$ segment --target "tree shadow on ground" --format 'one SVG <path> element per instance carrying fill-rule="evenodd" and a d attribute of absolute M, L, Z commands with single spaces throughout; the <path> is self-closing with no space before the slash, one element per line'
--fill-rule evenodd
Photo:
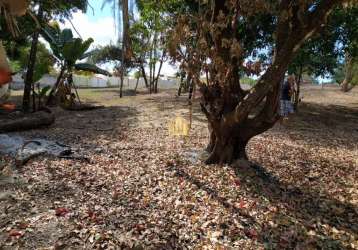
<path fill-rule="evenodd" d="M 351 204 L 342 202 L 310 191 L 309 187 L 302 189 L 295 187 L 287 186 L 261 166 L 255 165 L 250 167 L 246 167 L 235 168 L 235 171 L 243 186 L 252 192 L 253 196 L 258 197 L 263 197 L 269 200 L 272 205 L 279 206 L 283 204 L 287 210 L 276 212 L 275 217 L 280 219 L 284 225 L 271 225 L 268 222 L 257 227 L 261 228 L 257 240 L 264 244 L 269 249 L 311 249 L 324 248 L 329 246 L 333 249 L 343 249 L 345 248 L 340 241 L 326 235 L 322 236 L 309 234 L 310 229 L 316 230 L 319 222 L 325 223 L 337 229 L 352 233 L 354 235 L 358 234 L 357 208 Z M 243 209 L 235 207 L 224 195 L 220 195 L 219 191 L 209 187 L 208 183 L 205 183 L 187 173 L 183 168 L 176 166 L 169 166 L 170 170 L 174 172 L 177 177 L 183 178 L 196 186 L 197 188 L 206 192 L 215 200 L 232 213 L 238 215 L 243 218 L 242 223 L 244 227 L 251 227 L 259 224 L 254 217 L 250 216 L 248 212 Z M 346 214 L 350 214 L 349 218 Z"/>
<path fill-rule="evenodd" d="M 70 146 L 78 154 L 83 155 L 90 160 L 86 161 L 74 159 L 58 159 L 54 157 L 41 156 L 29 161 L 26 165 L 16 170 L 22 177 L 23 172 L 31 173 L 32 170 L 40 175 L 21 184 L 22 178 L 16 183 L 0 187 L 0 192 L 20 192 L 25 195 L 28 199 L 0 202 L 0 207 L 7 219 L 0 223 L 1 227 L 12 224 L 14 220 L 31 220 L 34 214 L 48 213 L 49 209 L 55 209 L 57 205 L 53 205 L 60 202 L 61 206 L 68 206 L 67 203 L 86 204 L 104 187 L 111 189 L 110 183 L 98 182 L 96 174 L 90 170 L 98 167 L 99 162 L 104 165 L 99 168 L 108 168 L 116 159 L 121 142 L 126 139 L 126 132 L 130 126 L 137 126 L 136 116 L 138 112 L 135 108 L 124 106 L 116 106 L 87 111 L 69 111 L 55 108 L 56 122 L 50 127 L 8 134 L 18 134 L 26 138 L 41 138 L 59 142 Z M 45 231 L 35 229 L 33 232 L 27 232 L 25 237 L 19 239 L 19 244 L 28 249 L 43 247 L 49 248 L 48 244 L 54 243 L 58 236 L 71 238 L 73 234 L 70 228 L 64 228 L 53 226 L 56 233 L 47 235 Z M 3 237 L 7 238 L 7 233 L 1 233 L 0 238 L 0 249 Z M 10 213 L 4 208 L 9 206 L 13 207 Z M 106 198 L 111 200 L 111 193 L 106 193 Z M 70 211 L 75 213 L 73 217 L 79 216 L 77 211 Z M 61 165 L 66 167 L 61 170 Z M 31 210 L 36 206 L 36 211 Z M 48 227 L 54 224 L 48 223 Z M 26 187 L 30 185 L 30 190 Z M 40 206 L 34 204 L 42 204 Z"/>
<path fill-rule="evenodd" d="M 281 217 L 289 224 L 297 229 L 297 225 L 302 230 L 301 235 L 287 235 L 287 237 L 296 237 L 296 244 L 305 239 L 316 238 L 312 235 L 308 235 L 309 229 L 319 230 L 319 224 L 322 223 L 354 235 L 358 235 L 358 208 L 350 203 L 340 201 L 325 194 L 321 194 L 315 191 L 310 190 L 310 186 L 304 187 L 297 187 L 283 183 L 276 177 L 266 170 L 265 168 L 258 165 L 251 165 L 253 166 L 235 168 L 235 172 L 247 189 L 259 196 L 265 197 L 274 205 L 278 205 L 283 204 L 285 208 L 285 212 L 277 211 L 276 217 Z M 289 230 L 289 225 L 285 225 L 287 231 L 283 232 L 277 231 L 279 229 L 266 224 L 261 233 L 263 242 L 281 242 L 289 239 L 283 239 L 284 235 Z M 344 248 L 339 241 L 326 236 L 326 239 L 318 238 L 310 244 L 316 244 L 323 240 L 325 246 L 339 247 L 338 249 Z M 291 245 L 287 248 L 295 247 Z M 292 217 L 293 221 L 289 222 Z M 323 247 L 319 245 L 315 247 Z"/>
<path fill-rule="evenodd" d="M 126 131 L 129 127 L 137 125 L 138 120 L 136 119 L 138 112 L 136 108 L 123 105 L 121 106 L 117 106 L 103 107 L 99 109 L 84 111 L 70 111 L 59 109 L 56 110 L 56 122 L 53 127 L 53 129 L 64 131 L 65 139 L 69 139 L 69 142 L 83 143 L 94 142 L 100 138 L 108 140 L 118 140 L 121 136 L 125 136 Z"/>
<path fill-rule="evenodd" d="M 225 198 L 226 197 L 221 196 L 219 192 L 213 188 L 210 187 L 205 183 L 192 176 L 185 171 L 179 167 L 174 165 L 169 165 L 169 170 L 174 172 L 177 177 L 181 177 L 193 184 L 199 189 L 200 189 L 204 191 L 209 194 L 212 198 L 216 200 L 224 207 L 229 210 L 233 213 L 238 215 L 246 219 L 247 220 L 242 222 L 246 226 L 255 222 L 254 218 L 251 216 L 246 212 L 236 207 Z"/>
<path fill-rule="evenodd" d="M 265 168 L 258 165 L 251 165 L 253 166 L 236 168 L 235 171 L 238 177 L 243 180 L 244 185 L 250 190 L 260 196 L 264 196 L 274 204 L 285 204 L 288 214 L 281 214 L 281 216 L 291 216 L 308 228 L 315 228 L 315 223 L 320 222 L 327 224 L 339 230 L 343 230 L 354 235 L 358 235 L 358 208 L 350 203 L 342 202 L 327 195 L 310 190 L 310 186 L 302 187 L 297 187 L 283 183 L 276 177 L 266 170 Z M 268 232 L 274 228 L 269 228 L 263 231 L 263 235 L 269 235 Z"/>
<path fill-rule="evenodd" d="M 357 129 L 358 119 L 358 107 L 352 107 L 336 105 L 325 105 L 314 103 L 302 103 L 300 107 L 299 112 L 294 114 L 287 125 L 287 129 L 283 132 L 290 131 L 297 131 L 306 134 L 315 139 L 317 139 L 317 143 L 321 143 L 328 135 L 340 137 L 349 133 L 356 137 L 355 129 Z"/>
<path fill-rule="evenodd" d="M 51 139 L 55 133 L 57 138 L 60 133 L 64 143 L 76 143 L 92 141 L 101 136 L 108 137 L 112 134 L 116 133 L 121 134 L 120 130 L 125 130 L 127 126 L 131 126 L 137 122 L 135 118 L 138 113 L 136 108 L 123 105 L 119 106 L 102 107 L 93 110 L 73 111 L 65 110 L 59 107 L 52 107 L 51 109 L 56 117 L 55 123 L 48 127 L 27 131 L 23 131 L 20 133 L 26 136 L 35 134 L 40 137 Z M 21 103 L 22 97 L 18 96 L 12 96 L 10 102 L 16 103 L 17 107 L 21 107 Z M 95 101 L 87 101 L 84 103 L 96 106 L 102 104 Z M 63 134 L 59 132 L 63 130 Z"/>
<path fill-rule="evenodd" d="M 70 147 L 74 154 L 67 157 L 79 161 L 83 160 L 90 161 L 100 155 L 112 155 L 116 154 L 116 149 L 122 140 L 125 140 L 127 136 L 126 133 L 129 127 L 138 126 L 138 122 L 136 118 L 138 112 L 134 107 L 120 106 L 113 107 L 105 107 L 98 109 L 86 111 L 72 111 L 64 110 L 58 107 L 53 109 L 56 118 L 55 123 L 47 127 L 23 131 L 6 133 L 9 135 L 19 135 L 28 140 L 33 139 L 44 139 L 56 142 Z M 108 142 L 115 141 L 113 145 Z M 53 157 L 45 156 L 43 156 L 50 159 Z M 109 143 L 102 143 L 103 141 Z"/>
<path fill-rule="evenodd" d="M 316 103 L 302 103 L 300 106 L 299 111 L 296 115 L 302 120 L 306 121 L 310 118 L 314 117 L 316 122 L 322 122 L 325 126 L 338 125 L 343 125 L 347 122 L 357 121 L 358 117 L 358 105 L 354 106 L 354 105 L 349 106 L 335 105 L 329 104 L 331 105 L 324 105 Z M 330 118 L 331 123 L 324 123 Z"/>

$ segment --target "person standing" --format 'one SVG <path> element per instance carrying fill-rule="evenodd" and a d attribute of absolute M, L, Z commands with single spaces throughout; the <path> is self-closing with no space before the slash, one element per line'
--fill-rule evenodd
<path fill-rule="evenodd" d="M 293 104 L 291 100 L 294 93 L 295 80 L 294 76 L 291 75 L 283 82 L 281 90 L 280 105 L 279 113 L 281 117 L 280 121 L 283 123 L 288 120 L 289 116 L 294 113 L 294 109 Z"/>

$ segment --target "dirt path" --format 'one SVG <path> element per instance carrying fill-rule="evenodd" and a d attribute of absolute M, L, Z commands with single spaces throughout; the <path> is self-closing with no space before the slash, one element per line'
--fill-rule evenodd
<path fill-rule="evenodd" d="M 192 127 L 189 137 L 182 139 L 168 136 L 168 122 L 179 115 L 189 119 L 189 107 L 184 97 L 176 99 L 171 91 L 152 96 L 144 95 L 118 100 L 116 90 L 80 90 L 84 100 L 104 104 L 107 108 L 86 112 L 68 112 L 57 110 L 58 119 L 55 125 L 49 129 L 24 132 L 19 134 L 28 137 L 36 136 L 63 142 L 88 156 L 90 162 L 49 158 L 45 157 L 32 160 L 0 186 L 0 190 L 5 196 L 0 199 L 0 248 L 7 249 L 168 249 L 261 249 L 318 249 L 358 249 L 358 171 L 357 125 L 358 115 L 357 95 L 343 95 L 333 89 L 323 92 L 328 101 L 324 103 L 312 93 L 320 89 L 307 87 L 304 91 L 305 98 L 299 114 L 291 120 L 287 127 L 277 127 L 253 139 L 248 147 L 250 158 L 255 164 L 252 168 L 240 164 L 234 168 L 227 166 L 204 166 L 200 161 L 200 154 L 206 143 L 207 135 L 205 120 L 196 103 L 193 108 Z M 338 104 L 332 101 L 333 97 L 340 98 Z"/>

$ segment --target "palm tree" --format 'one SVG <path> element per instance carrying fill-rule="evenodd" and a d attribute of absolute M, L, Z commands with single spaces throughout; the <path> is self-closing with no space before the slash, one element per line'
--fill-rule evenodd
<path fill-rule="evenodd" d="M 112 10 L 113 16 L 117 21 L 116 29 L 118 29 L 122 35 L 121 39 L 122 49 L 121 70 L 120 97 L 124 96 L 123 95 L 123 83 L 124 73 L 126 70 L 126 66 L 124 62 L 131 57 L 131 48 L 129 36 L 130 20 L 130 11 L 133 17 L 133 9 L 135 4 L 135 0 L 117 0 L 103 0 L 102 9 L 106 5 L 112 5 Z"/>
<path fill-rule="evenodd" d="M 112 14 L 115 20 L 116 20 L 115 27 L 116 31 L 123 36 L 124 29 L 126 25 L 122 24 L 127 24 L 129 28 L 129 16 L 133 16 L 134 11 L 134 7 L 138 4 L 136 0 L 101 0 L 103 1 L 102 5 L 102 9 L 106 6 L 110 6 L 112 10 Z"/>

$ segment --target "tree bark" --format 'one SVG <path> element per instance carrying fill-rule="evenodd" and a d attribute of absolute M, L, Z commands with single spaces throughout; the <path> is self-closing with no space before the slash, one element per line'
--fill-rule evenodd
<path fill-rule="evenodd" d="M 158 93 L 158 83 L 159 79 L 163 64 L 164 60 L 165 52 L 166 54 L 165 50 L 164 50 L 161 57 L 160 62 L 160 63 L 157 75 L 155 80 L 154 91 L 156 93 Z"/>
<path fill-rule="evenodd" d="M 181 74 L 180 79 L 180 84 L 178 90 L 178 94 L 176 95 L 180 96 L 181 94 L 184 83 L 184 75 Z"/>
<path fill-rule="evenodd" d="M 204 113 L 207 114 L 209 124 L 208 128 L 210 133 L 208 145 L 206 149 L 210 154 L 208 158 L 205 162 L 207 164 L 229 164 L 235 162 L 236 160 L 243 159 L 247 160 L 248 158 L 246 151 L 246 147 L 251 138 L 273 127 L 279 117 L 277 113 L 279 99 L 279 95 L 278 91 L 272 91 L 266 98 L 265 105 L 257 115 L 253 118 L 248 117 L 239 122 L 233 121 L 229 119 L 226 119 L 226 114 L 223 114 L 221 119 L 219 119 L 208 112 L 206 108 L 202 106 Z M 223 108 L 229 110 L 235 109 L 232 104 L 227 103 Z"/>
<path fill-rule="evenodd" d="M 303 71 L 303 67 L 301 66 L 299 71 L 298 74 L 297 76 L 296 74 L 296 89 L 294 93 L 294 108 L 297 113 L 298 111 L 298 107 L 300 100 L 300 89 L 302 78 Z"/>
<path fill-rule="evenodd" d="M 23 111 L 27 114 L 30 110 L 31 94 L 33 83 L 33 76 L 35 68 L 36 60 L 37 49 L 39 34 L 39 32 L 35 32 L 32 37 L 32 43 L 29 58 L 27 70 L 25 78 L 25 82 L 23 98 Z"/>
<path fill-rule="evenodd" d="M 354 66 L 353 58 L 347 53 L 346 52 L 345 59 L 345 77 L 342 83 L 341 84 L 341 90 L 344 92 L 349 92 L 352 88 L 351 84 L 353 77 L 353 64 Z"/>
<path fill-rule="evenodd" d="M 28 62 L 27 70 L 25 80 L 24 92 L 23 97 L 23 111 L 26 113 L 30 111 L 31 94 L 33 82 L 33 77 L 35 69 L 36 63 L 36 59 L 37 51 L 39 36 L 39 32 L 40 31 L 36 30 L 33 35 L 32 38 L 32 43 L 29 57 Z M 42 19 L 43 15 L 43 11 L 41 5 L 38 12 L 38 19 Z"/>
<path fill-rule="evenodd" d="M 249 127 L 243 123 L 244 124 L 234 124 L 227 122 L 220 121 L 220 124 L 217 123 L 215 124 L 210 123 L 209 128 L 210 136 L 209 143 L 206 149 L 210 154 L 208 158 L 205 162 L 207 164 L 212 164 L 216 163 L 223 164 L 227 163 L 229 164 L 239 159 L 248 159 L 246 152 L 246 147 L 248 143 L 252 136 L 249 132 Z"/>
<path fill-rule="evenodd" d="M 53 101 L 55 97 L 55 95 L 54 95 L 63 77 L 65 70 L 66 67 L 64 66 L 62 66 L 59 74 L 55 83 L 55 84 L 51 90 L 49 94 L 49 96 L 47 100 L 46 105 L 50 105 L 53 104 Z"/>
<path fill-rule="evenodd" d="M 147 77 L 144 66 L 142 63 L 140 67 L 142 74 L 145 84 L 146 88 L 149 88 L 148 80 Z"/>
<path fill-rule="evenodd" d="M 193 96 L 193 94 L 195 90 L 194 91 L 195 85 L 196 84 L 192 81 L 190 81 L 189 86 L 189 97 L 188 95 L 189 100 L 191 100 Z"/>
<path fill-rule="evenodd" d="M 123 88 L 124 74 L 126 70 L 126 67 L 125 62 L 127 58 L 126 54 L 127 55 L 129 51 L 129 13 L 128 0 L 122 0 L 122 6 L 123 28 L 122 47 L 122 53 L 121 70 L 121 74 L 120 93 L 120 98 L 124 97 L 123 96 Z"/>
<path fill-rule="evenodd" d="M 153 54 L 153 59 L 154 61 L 152 65 L 153 65 L 151 81 L 152 87 L 152 92 L 156 93 L 155 90 L 155 86 L 156 76 L 155 78 L 156 70 L 157 54 L 157 50 L 158 36 L 157 32 L 154 33 L 154 38 L 152 46 Z"/>
<path fill-rule="evenodd" d="M 36 96 L 35 89 L 35 85 L 33 82 L 32 87 L 32 102 L 33 112 L 36 112 L 37 108 L 36 107 Z"/>
<path fill-rule="evenodd" d="M 140 78 L 137 78 L 136 85 L 134 91 L 136 92 L 138 87 L 139 81 Z"/>
<path fill-rule="evenodd" d="M 42 106 L 42 97 L 40 93 L 41 89 L 40 91 L 40 85 L 38 85 L 38 108 L 39 110 Z"/>
<path fill-rule="evenodd" d="M 122 70 L 125 70 L 124 66 L 122 66 L 121 69 L 120 85 L 120 98 L 124 97 L 123 96 L 123 91 L 124 75 L 124 71 Z M 122 63 L 123 65 L 123 60 Z"/>
<path fill-rule="evenodd" d="M 73 74 L 71 71 L 68 77 L 68 83 L 71 90 L 72 87 L 75 91 L 76 96 L 79 102 L 79 105 L 82 105 L 82 103 L 76 87 L 73 80 Z"/>
<path fill-rule="evenodd" d="M 153 64 L 152 60 L 153 62 L 153 51 L 151 48 L 149 58 L 149 92 L 151 95 L 152 91 L 152 78 Z"/>

